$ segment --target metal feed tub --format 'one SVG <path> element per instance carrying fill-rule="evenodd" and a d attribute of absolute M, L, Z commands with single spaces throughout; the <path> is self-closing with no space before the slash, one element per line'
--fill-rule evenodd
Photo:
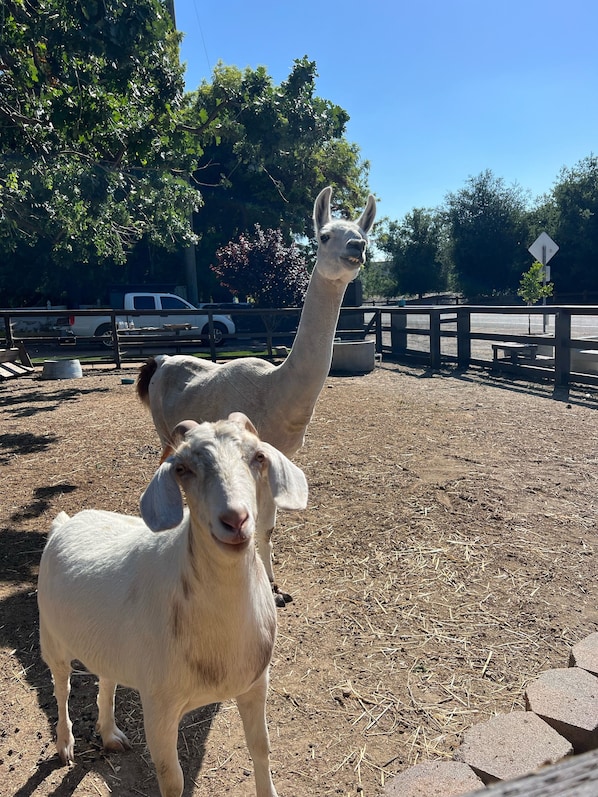
<path fill-rule="evenodd" d="M 82 377 L 82 369 L 79 359 L 63 359 L 61 360 L 46 360 L 43 364 L 42 379 L 50 380 L 55 379 L 69 379 Z"/>

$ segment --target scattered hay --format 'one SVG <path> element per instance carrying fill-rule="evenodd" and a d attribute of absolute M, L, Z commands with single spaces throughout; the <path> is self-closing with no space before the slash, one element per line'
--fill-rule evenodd
<path fill-rule="evenodd" d="M 305 469 L 310 485 L 310 507 L 303 513 L 281 513 L 274 539 L 277 580 L 295 599 L 280 613 L 268 711 L 276 786 L 280 794 L 322 797 L 381 794 L 386 778 L 422 760 L 451 758 L 465 728 L 498 712 L 523 707 L 524 684 L 542 670 L 562 663 L 570 645 L 596 629 L 595 546 L 598 523 L 594 396 L 571 394 L 567 403 L 554 400 L 548 387 L 518 385 L 484 377 L 422 379 L 418 371 L 384 365 L 365 377 L 329 378 L 297 462 Z M 149 417 L 117 374 L 108 372 L 77 380 L 78 390 L 57 389 L 52 383 L 16 382 L 0 391 L 0 420 L 5 501 L 0 511 L 4 622 L 0 639 L 0 685 L 3 728 L 22 728 L 0 740 L 0 758 L 7 762 L 8 747 L 22 756 L 5 780 L 16 793 L 35 770 L 37 760 L 53 756 L 48 719 L 54 717 L 48 674 L 38 659 L 34 586 L 37 563 L 50 520 L 61 508 L 71 513 L 86 505 L 132 512 L 160 454 Z M 134 691 L 118 690 L 117 717 L 134 746 L 131 756 L 104 758 L 96 736 L 94 676 L 76 674 L 73 691 L 79 766 L 95 777 L 91 786 L 85 778 L 68 794 L 157 794 L 143 733 L 141 707 Z M 229 703 L 189 714 L 182 722 L 179 748 L 186 781 L 197 783 L 197 793 L 253 794 L 252 770 L 236 708 Z M 58 793 L 48 778 L 35 787 L 39 797 Z"/>

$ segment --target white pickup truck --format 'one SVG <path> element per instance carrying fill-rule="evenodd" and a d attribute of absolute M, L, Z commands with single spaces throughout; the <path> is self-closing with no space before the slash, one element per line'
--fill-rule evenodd
<path fill-rule="evenodd" d="M 117 329 L 127 332 L 150 332 L 176 335 L 180 339 L 187 338 L 209 340 L 209 316 L 181 297 L 174 294 L 157 292 L 130 292 L 123 295 L 123 314 L 116 317 Z M 110 316 L 95 314 L 78 315 L 74 312 L 66 318 L 58 319 L 57 327 L 65 338 L 100 338 L 107 345 L 112 346 L 112 325 Z M 218 345 L 235 334 L 235 325 L 229 316 L 221 314 L 213 314 L 214 342 Z M 128 310 L 144 311 L 142 315 L 126 315 Z M 175 313 L 171 311 L 186 311 L 186 313 Z"/>

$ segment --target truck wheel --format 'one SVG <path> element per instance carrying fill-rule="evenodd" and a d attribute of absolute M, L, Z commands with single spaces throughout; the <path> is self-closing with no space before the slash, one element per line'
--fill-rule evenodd
<path fill-rule="evenodd" d="M 113 348 L 113 341 L 112 328 L 110 324 L 102 324 L 96 329 L 94 333 L 94 337 L 101 338 L 101 343 L 105 346 L 109 348 Z"/>
<path fill-rule="evenodd" d="M 214 329 L 214 342 L 216 346 L 222 345 L 228 332 L 227 328 L 222 324 L 218 322 L 213 323 Z M 209 345 L 210 341 L 209 328 L 209 324 L 206 324 L 201 331 L 202 341 L 205 345 Z"/>

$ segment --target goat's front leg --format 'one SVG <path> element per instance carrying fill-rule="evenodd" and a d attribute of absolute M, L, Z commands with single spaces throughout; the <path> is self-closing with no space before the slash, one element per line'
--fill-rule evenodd
<path fill-rule="evenodd" d="M 146 740 L 155 769 L 162 797 L 181 797 L 184 783 L 183 773 L 178 758 L 177 747 L 178 727 L 180 719 L 180 714 L 169 701 L 142 694 L 141 698 L 142 702 Z"/>
<path fill-rule="evenodd" d="M 270 745 L 265 712 L 268 687 L 268 669 L 266 669 L 258 681 L 253 685 L 249 691 L 235 698 L 243 724 L 247 746 L 254 765 L 256 792 L 256 797 L 278 797 L 271 776 L 269 755 L 270 751 Z"/>
<path fill-rule="evenodd" d="M 258 548 L 258 552 L 266 570 L 272 589 L 275 602 L 278 607 L 284 607 L 287 603 L 292 602 L 293 598 L 290 594 L 282 592 L 275 581 L 272 564 L 273 556 L 273 545 L 271 540 L 276 521 L 276 507 L 273 500 L 270 496 L 266 496 L 261 500 L 259 508 L 256 531 L 256 539 Z"/>
<path fill-rule="evenodd" d="M 97 701 L 98 709 L 98 715 L 97 730 L 101 734 L 103 745 L 106 750 L 121 752 L 130 749 L 130 744 L 126 736 L 118 727 L 115 722 L 114 711 L 114 699 L 116 686 L 115 682 L 100 677 Z"/>

